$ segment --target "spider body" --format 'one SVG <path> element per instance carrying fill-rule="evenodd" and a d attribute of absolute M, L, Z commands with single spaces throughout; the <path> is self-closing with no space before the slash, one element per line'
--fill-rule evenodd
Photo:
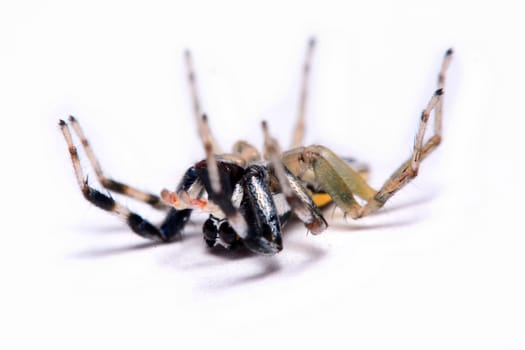
<path fill-rule="evenodd" d="M 164 190 L 161 194 L 165 202 L 177 208 L 172 214 L 174 216 L 181 212 L 187 211 L 187 205 L 197 209 L 210 212 L 209 218 L 204 222 L 203 229 L 204 239 L 210 247 L 218 245 L 228 248 L 234 248 L 240 245 L 244 245 L 253 251 L 262 254 L 274 254 L 282 249 L 282 228 L 287 222 L 293 210 L 284 196 L 276 175 L 272 167 L 261 161 L 249 163 L 244 167 L 228 160 L 218 159 L 216 162 L 220 181 L 221 191 L 215 193 L 209 174 L 208 161 L 204 160 L 189 169 L 175 192 Z M 312 225 L 311 229 L 325 230 L 326 224 L 319 210 L 309 195 L 307 191 L 291 173 L 287 172 L 288 181 L 294 184 L 293 193 L 307 210 L 305 223 Z M 187 192 L 191 188 L 192 193 L 198 193 L 199 200 L 192 199 Z M 205 193 L 208 199 L 202 199 Z M 235 158 L 235 154 L 228 157 Z M 243 163 L 239 157 L 238 162 Z M 183 216 L 177 216 L 182 220 Z"/>
<path fill-rule="evenodd" d="M 263 155 L 253 146 L 244 141 L 237 142 L 230 153 L 222 153 L 210 130 L 206 115 L 202 115 L 197 90 L 191 55 L 186 51 L 188 75 L 198 132 L 207 156 L 187 170 L 174 191 L 162 190 L 159 196 L 145 192 L 106 177 L 103 172 L 77 120 L 71 116 L 68 123 L 60 119 L 59 125 L 68 146 L 78 184 L 85 198 L 97 207 L 122 217 L 134 233 L 146 238 L 169 242 L 179 237 L 194 210 L 208 212 L 209 216 L 202 228 L 204 240 L 209 247 L 220 246 L 230 249 L 243 246 L 258 254 L 273 255 L 282 250 L 282 229 L 293 213 L 313 235 L 323 232 L 328 226 L 319 208 L 332 202 L 353 219 L 358 219 L 380 209 L 396 192 L 402 188 L 418 174 L 419 165 L 441 142 L 443 91 L 446 70 L 450 62 L 452 50 L 446 52 L 438 77 L 438 86 L 419 118 L 419 125 L 412 154 L 377 191 L 366 183 L 368 166 L 338 156 L 324 145 L 302 146 L 306 100 L 311 58 L 315 42 L 311 40 L 308 45 L 304 66 L 298 118 L 291 148 L 282 153 L 278 144 L 271 136 L 266 122 L 262 123 L 264 138 L 264 150 Z M 164 221 L 157 226 L 115 201 L 112 197 L 97 190 L 90 186 L 82 171 L 76 147 L 73 143 L 70 126 L 79 138 L 100 183 L 108 190 L 126 195 L 167 212 Z M 435 116 L 433 136 L 424 142 L 425 131 L 432 111 Z M 361 198 L 364 204 L 359 203 L 356 197 Z"/>

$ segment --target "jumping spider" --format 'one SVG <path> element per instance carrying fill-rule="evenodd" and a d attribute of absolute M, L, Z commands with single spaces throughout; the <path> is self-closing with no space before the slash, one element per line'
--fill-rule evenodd
<path fill-rule="evenodd" d="M 313 234 L 319 234 L 328 227 L 319 208 L 332 201 L 353 219 L 358 219 L 379 209 L 398 191 L 417 175 L 420 163 L 441 143 L 443 92 L 446 71 L 453 53 L 451 49 L 446 51 L 438 77 L 437 88 L 421 115 L 412 154 L 390 177 L 378 191 L 369 186 L 365 180 L 369 168 L 354 161 L 340 158 L 327 148 L 320 145 L 302 146 L 305 110 L 311 61 L 316 42 L 312 38 L 308 44 L 303 67 L 298 116 L 290 150 L 281 152 L 277 141 L 271 137 L 266 122 L 262 122 L 264 137 L 264 156 L 254 146 L 244 141 L 237 141 L 231 153 L 225 153 L 220 150 L 208 126 L 206 115 L 202 115 L 190 51 L 185 53 L 188 78 L 198 132 L 206 153 L 206 158 L 188 169 L 174 192 L 164 189 L 159 196 L 142 191 L 105 176 L 77 120 L 73 117 L 69 117 L 69 125 L 60 119 L 59 125 L 69 149 L 75 174 L 82 193 L 87 200 L 99 208 L 113 213 L 125 219 L 132 231 L 143 237 L 168 242 L 178 238 L 193 210 L 205 211 L 210 214 L 203 226 L 204 239 L 210 247 L 220 245 L 230 249 L 242 245 L 255 253 L 269 255 L 277 254 L 282 248 L 281 230 L 293 212 Z M 78 136 L 101 185 L 107 190 L 126 195 L 155 207 L 168 212 L 160 226 L 156 226 L 116 201 L 110 196 L 91 187 L 83 173 L 76 148 L 73 143 L 69 126 Z M 431 112 L 435 114 L 434 135 L 425 142 L 424 136 Z M 365 203 L 360 205 L 354 196 L 361 198 Z"/>

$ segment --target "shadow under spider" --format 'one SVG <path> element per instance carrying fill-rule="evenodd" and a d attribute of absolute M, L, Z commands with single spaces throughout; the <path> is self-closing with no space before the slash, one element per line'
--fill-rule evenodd
<path fill-rule="evenodd" d="M 356 231 L 393 228 L 406 226 L 414 224 L 422 219 L 418 217 L 414 217 L 409 219 L 400 220 L 383 223 L 365 224 L 364 219 L 356 220 L 349 219 L 340 213 L 336 213 L 336 207 L 332 205 L 324 209 L 326 217 L 330 217 L 329 222 L 329 228 L 343 229 L 351 232 Z M 380 217 L 384 215 L 392 213 L 416 206 L 424 204 L 431 201 L 435 196 L 434 194 L 418 198 L 402 203 L 396 204 L 382 208 L 376 212 L 372 213 L 369 217 Z M 326 214 L 326 212 L 332 211 L 332 216 Z"/>
<path fill-rule="evenodd" d="M 379 210 L 375 213 L 373 213 L 374 216 L 384 214 L 401 210 L 415 206 L 427 203 L 434 199 L 437 195 L 434 193 L 423 196 L 422 196 L 403 203 L 399 203 L 384 207 Z"/>
<path fill-rule="evenodd" d="M 137 244 L 121 246 L 113 247 L 108 247 L 92 249 L 80 252 L 73 255 L 76 258 L 97 258 L 110 256 L 125 253 L 151 248 L 157 246 L 162 245 L 165 243 L 150 241 L 146 241 Z"/>
<path fill-rule="evenodd" d="M 184 249 L 179 249 L 175 252 L 169 254 L 177 254 L 177 260 L 182 259 L 193 249 L 199 246 L 203 248 L 199 251 L 218 259 L 195 262 L 185 268 L 196 269 L 203 268 L 217 264 L 224 260 L 233 261 L 248 259 L 257 259 L 259 268 L 251 273 L 210 284 L 215 288 L 224 288 L 233 287 L 262 280 L 269 277 L 283 272 L 292 273 L 299 273 L 320 260 L 325 255 L 325 251 L 307 242 L 307 234 L 302 238 L 298 238 L 303 225 L 298 221 L 294 219 L 283 228 L 284 251 L 300 250 L 308 257 L 297 264 L 283 267 L 279 260 L 269 257 L 262 257 L 241 246 L 233 250 L 229 250 L 222 247 L 216 247 L 210 248 L 206 247 L 198 228 L 200 226 L 198 222 L 193 223 L 191 232 L 167 244 L 173 243 L 185 245 Z M 163 242 L 146 241 L 137 244 L 115 247 L 93 249 L 75 254 L 75 258 L 96 258 L 138 251 L 159 246 L 166 246 Z M 353 221 L 343 222 L 331 219 L 328 227 L 351 232 L 405 226 L 419 222 L 418 218 L 394 222 L 362 225 Z M 410 201 L 387 207 L 373 214 L 378 216 L 426 203 L 433 199 L 435 195 L 430 195 Z M 100 228 L 99 232 L 115 232 L 123 227 L 111 226 Z M 294 231 L 290 236 L 287 231 Z M 298 239 L 305 239 L 304 243 Z"/>
<path fill-rule="evenodd" d="M 260 281 L 275 276 L 286 274 L 297 274 L 305 270 L 311 265 L 319 261 L 325 254 L 324 250 L 310 243 L 306 234 L 306 230 L 298 220 L 288 223 L 283 235 L 284 247 L 283 252 L 276 257 L 268 257 L 255 254 L 244 247 L 234 250 L 228 250 L 221 247 L 217 247 L 211 249 L 207 248 L 208 255 L 218 259 L 205 259 L 185 265 L 185 269 L 203 269 L 211 266 L 224 265 L 225 260 L 235 263 L 239 260 L 250 259 L 255 262 L 256 267 L 250 267 L 248 273 L 243 269 L 242 273 L 235 276 L 229 276 L 225 278 L 207 280 L 203 286 L 207 289 L 221 289 L 235 287 L 250 283 Z M 286 265 L 283 265 L 280 257 L 287 253 L 287 252 L 298 251 L 306 258 L 300 259 L 286 259 Z M 178 255 L 177 259 L 185 260 Z M 292 234 L 286 234 L 288 230 Z"/>
<path fill-rule="evenodd" d="M 329 228 L 334 228 L 340 230 L 345 230 L 351 232 L 371 230 L 391 228 L 408 226 L 416 223 L 421 220 L 417 218 L 412 218 L 414 219 L 386 223 L 370 224 L 355 224 L 351 222 L 334 222 L 330 224 Z"/>
<path fill-rule="evenodd" d="M 189 241 L 193 239 L 194 235 L 187 235 L 189 236 L 179 237 L 169 242 L 163 242 L 148 240 L 142 242 L 131 244 L 127 244 L 122 246 L 118 246 L 99 248 L 93 248 L 83 251 L 77 253 L 72 256 L 78 258 L 96 258 L 107 257 L 120 254 L 130 253 L 142 250 L 149 249 L 156 247 L 162 247 L 173 244 L 182 244 L 186 241 Z"/>
<path fill-rule="evenodd" d="M 286 267 L 282 265 L 280 260 L 269 257 L 261 257 L 253 254 L 254 258 L 257 258 L 258 266 L 258 270 L 254 272 L 221 280 L 219 282 L 215 281 L 210 284 L 206 284 L 206 289 L 222 289 L 236 287 L 255 282 L 264 280 L 264 279 L 284 274 L 289 275 L 299 274 L 318 261 L 325 255 L 325 251 L 307 242 L 301 243 L 294 240 L 293 242 L 286 242 L 285 251 L 290 251 L 299 249 L 303 251 L 306 256 L 306 258 L 295 264 L 289 264 L 296 259 L 288 260 Z"/>
<path fill-rule="evenodd" d="M 122 232 L 126 231 L 126 226 L 118 223 L 114 223 L 116 224 L 109 224 L 96 226 L 90 225 L 75 226 L 75 230 L 79 232 L 85 233 L 96 234 L 123 233 Z"/>

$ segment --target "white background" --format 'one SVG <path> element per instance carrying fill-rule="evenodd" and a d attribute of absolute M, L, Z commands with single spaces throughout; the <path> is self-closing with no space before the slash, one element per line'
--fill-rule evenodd
<path fill-rule="evenodd" d="M 522 11 L 511 2 L 408 1 L 318 2 L 118 2 L 21 1 L 0 5 L 0 101 L 3 203 L 0 242 L 0 315 L 2 348 L 176 348 L 204 346 L 216 348 L 334 347 L 361 349 L 463 349 L 467 348 L 512 349 L 525 348 L 525 237 L 521 216 L 523 193 L 523 38 Z M 328 145 L 340 154 L 356 156 L 372 165 L 371 185 L 379 187 L 397 165 L 409 156 L 421 109 L 432 94 L 442 55 L 450 45 L 457 51 L 448 74 L 445 99 L 444 143 L 422 166 L 419 177 L 389 203 L 383 213 L 355 222 L 345 221 L 339 212 L 325 214 L 332 226 L 321 236 L 308 235 L 300 223 L 287 226 L 283 252 L 271 258 L 207 250 L 200 234 L 201 217 L 196 216 L 186 228 L 183 242 L 166 245 L 152 244 L 132 234 L 119 220 L 84 202 L 77 187 L 66 147 L 56 122 L 72 113 L 80 120 L 104 168 L 110 176 L 156 193 L 163 188 L 173 188 L 187 167 L 204 156 L 195 132 L 183 64 L 182 50 L 193 49 L 203 103 L 216 136 L 225 149 L 241 137 L 261 146 L 260 121 L 264 118 L 285 146 L 289 143 L 296 110 L 300 71 L 306 40 L 311 35 L 318 37 L 308 109 L 307 142 Z M 154 219 L 159 216 L 130 199 L 118 197 L 126 205 Z M 94 175 L 82 153 L 83 166 L 94 184 Z"/>

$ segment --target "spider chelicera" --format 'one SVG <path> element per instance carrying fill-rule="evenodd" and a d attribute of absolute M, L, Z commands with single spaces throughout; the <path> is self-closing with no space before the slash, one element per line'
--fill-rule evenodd
<path fill-rule="evenodd" d="M 446 51 L 438 77 L 437 88 L 421 114 L 412 154 L 390 177 L 379 190 L 372 189 L 366 182 L 368 167 L 351 159 L 340 158 L 325 146 L 318 145 L 302 146 L 308 85 L 312 56 L 316 42 L 312 38 L 308 43 L 303 67 L 298 116 L 290 149 L 282 153 L 277 142 L 270 134 L 267 123 L 263 121 L 264 145 L 263 155 L 252 145 L 244 141 L 236 142 L 230 154 L 222 152 L 209 128 L 206 115 L 202 114 L 190 51 L 185 52 L 188 78 L 198 132 L 206 154 L 205 159 L 191 166 L 185 173 L 175 191 L 162 190 L 159 196 L 145 192 L 105 176 L 103 171 L 77 120 L 71 116 L 68 123 L 60 119 L 59 125 L 68 146 L 75 174 L 82 193 L 89 202 L 124 219 L 133 232 L 143 237 L 168 242 L 178 238 L 194 210 L 208 212 L 209 216 L 203 225 L 204 240 L 211 247 L 219 245 L 228 248 L 243 246 L 258 254 L 272 255 L 282 250 L 282 229 L 293 213 L 314 234 L 319 234 L 328 227 L 320 208 L 332 201 L 354 220 L 377 211 L 398 191 L 417 176 L 420 164 L 441 142 L 442 128 L 442 112 L 445 75 L 453 53 L 452 48 Z M 103 193 L 90 186 L 82 170 L 77 150 L 73 142 L 70 127 L 79 138 L 100 183 L 107 190 L 126 195 L 167 213 L 161 225 L 155 225 L 116 201 L 108 194 Z M 434 134 L 425 141 L 424 136 L 432 111 L 434 115 Z M 364 205 L 357 202 L 356 197 L 362 198 Z"/>

